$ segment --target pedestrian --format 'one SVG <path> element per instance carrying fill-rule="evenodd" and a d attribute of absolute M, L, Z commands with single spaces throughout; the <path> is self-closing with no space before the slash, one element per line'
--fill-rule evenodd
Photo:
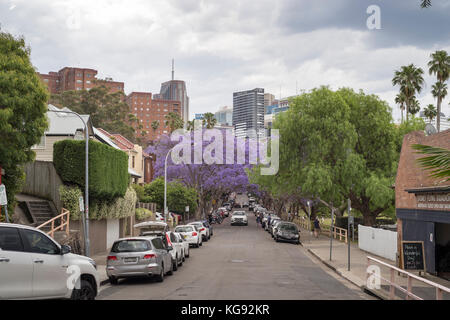
<path fill-rule="evenodd" d="M 291 213 L 289 210 L 288 215 L 288 221 L 292 221 L 291 217 Z"/>
<path fill-rule="evenodd" d="M 317 216 L 314 221 L 314 235 L 317 239 L 319 236 L 319 234 L 321 229 L 320 224 L 320 222 Z"/>

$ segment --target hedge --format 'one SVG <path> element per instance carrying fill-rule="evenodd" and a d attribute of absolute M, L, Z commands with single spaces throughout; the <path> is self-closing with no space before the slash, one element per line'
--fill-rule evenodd
<path fill-rule="evenodd" d="M 116 219 L 131 216 L 135 214 L 135 209 L 137 198 L 136 192 L 131 187 L 127 189 L 124 197 L 119 197 L 113 200 L 104 200 L 90 199 L 89 218 L 94 220 L 107 219 Z M 70 211 L 72 220 L 79 220 L 81 215 L 79 208 L 79 197 L 82 193 L 78 186 L 60 186 L 60 194 L 63 207 Z"/>
<path fill-rule="evenodd" d="M 128 155 L 124 152 L 98 142 L 89 140 L 89 191 L 90 197 L 101 200 L 111 200 L 117 197 L 123 197 L 126 193 L 129 182 L 128 165 Z M 84 189 L 85 185 L 85 141 L 71 140 L 67 139 L 54 143 L 53 157 L 56 170 L 65 183 L 75 184 Z"/>

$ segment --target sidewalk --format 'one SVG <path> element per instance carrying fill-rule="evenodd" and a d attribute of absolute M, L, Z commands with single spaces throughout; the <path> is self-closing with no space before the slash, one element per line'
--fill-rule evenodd
<path fill-rule="evenodd" d="M 331 261 L 330 260 L 330 237 L 322 235 L 316 238 L 307 230 L 300 227 L 302 244 L 305 249 L 338 274 L 363 290 L 368 291 L 366 284 L 367 277 L 366 272 L 368 265 L 367 256 L 375 258 L 385 263 L 395 266 L 395 262 L 361 250 L 356 243 L 351 243 L 350 248 L 350 271 L 348 271 L 348 244 L 333 238 Z M 413 282 L 413 293 L 426 300 L 435 300 L 435 289 L 414 279 Z M 389 288 L 388 284 L 382 280 L 381 289 L 377 290 L 368 290 L 372 293 L 383 299 L 388 298 Z M 442 285 L 446 287 L 450 287 L 450 282 L 427 274 L 424 278 Z M 407 283 L 407 279 L 395 273 L 396 282 L 406 289 Z M 390 274 L 388 268 L 380 266 L 381 277 L 386 279 L 390 279 Z M 395 293 L 397 299 L 404 299 L 405 294 L 396 289 Z M 443 300 L 450 300 L 450 294 L 444 293 Z"/>

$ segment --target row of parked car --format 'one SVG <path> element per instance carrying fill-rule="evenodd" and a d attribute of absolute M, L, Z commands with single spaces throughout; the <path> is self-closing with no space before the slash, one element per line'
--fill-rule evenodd
<path fill-rule="evenodd" d="M 138 229 L 140 234 L 138 237 L 130 237 L 119 239 L 115 241 L 107 258 L 106 272 L 111 284 L 115 286 L 120 278 L 124 278 L 140 276 L 153 277 L 159 282 L 163 282 L 166 275 L 172 275 L 174 271 L 177 271 L 190 256 L 190 247 L 199 248 L 213 236 L 213 227 L 206 221 L 198 221 L 183 225 L 178 225 L 172 232 L 166 223 L 158 221 L 148 221 L 133 226 Z"/>
<path fill-rule="evenodd" d="M 260 217 L 261 227 L 269 233 L 276 242 L 289 242 L 297 244 L 300 244 L 300 232 L 296 224 L 286 221 L 282 220 L 279 216 L 272 211 L 269 211 L 261 206 L 257 205 L 254 208 L 255 215 Z"/>

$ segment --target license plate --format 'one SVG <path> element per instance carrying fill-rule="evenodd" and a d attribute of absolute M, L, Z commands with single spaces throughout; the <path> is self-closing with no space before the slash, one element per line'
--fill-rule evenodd
<path fill-rule="evenodd" d="M 125 258 L 123 259 L 124 263 L 130 264 L 133 263 L 137 263 L 137 258 L 135 257 L 127 257 L 129 258 Z"/>

